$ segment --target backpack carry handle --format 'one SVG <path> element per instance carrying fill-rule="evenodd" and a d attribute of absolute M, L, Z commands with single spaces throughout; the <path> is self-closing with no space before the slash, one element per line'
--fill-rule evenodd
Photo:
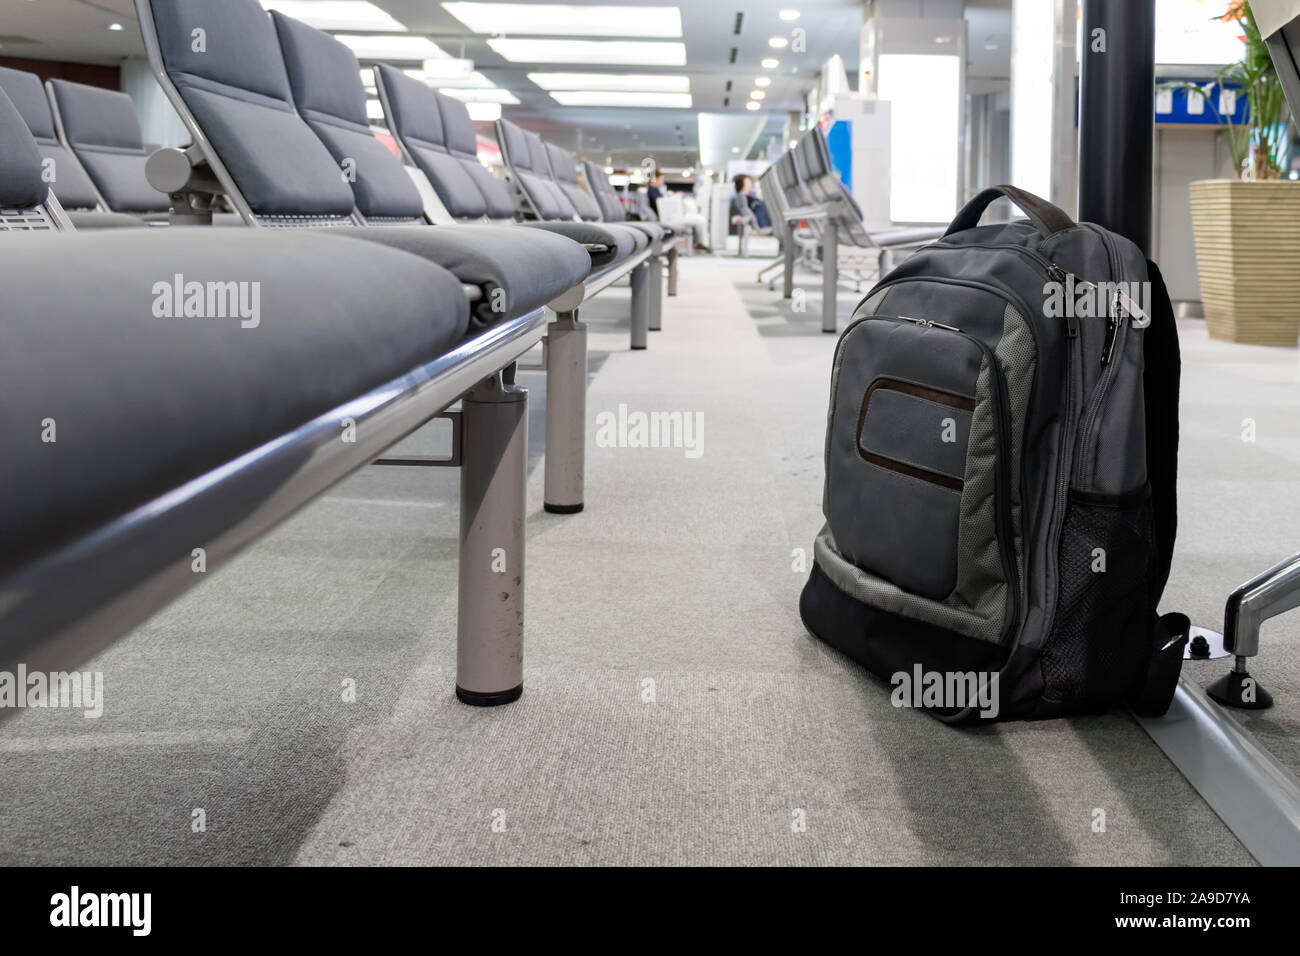
<path fill-rule="evenodd" d="M 1011 185 L 999 185 L 984 189 L 969 201 L 959 212 L 946 231 L 943 237 L 977 226 L 982 215 L 989 205 L 998 199 L 1004 197 L 1010 200 L 1025 213 L 1045 239 L 1055 233 L 1072 227 L 1076 224 L 1063 210 L 1040 197 Z"/>

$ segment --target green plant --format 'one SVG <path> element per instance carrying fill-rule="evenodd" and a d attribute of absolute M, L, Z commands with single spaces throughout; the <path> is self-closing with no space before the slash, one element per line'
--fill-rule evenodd
<path fill-rule="evenodd" d="M 1282 147 L 1287 143 L 1288 110 L 1284 92 L 1264 41 L 1247 0 L 1234 0 L 1219 20 L 1226 22 L 1236 22 L 1243 32 L 1244 54 L 1241 60 L 1226 67 L 1218 73 L 1219 82 L 1237 84 L 1246 98 L 1246 115 L 1242 124 L 1235 124 L 1231 117 L 1218 116 L 1227 127 L 1229 145 L 1239 176 L 1253 148 L 1251 166 L 1254 180 L 1280 179 Z"/>

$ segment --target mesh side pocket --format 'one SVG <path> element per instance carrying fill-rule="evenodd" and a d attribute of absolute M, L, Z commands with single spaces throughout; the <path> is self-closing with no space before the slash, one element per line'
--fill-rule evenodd
<path fill-rule="evenodd" d="M 1045 700 L 1081 706 L 1106 704 L 1124 695 L 1135 683 L 1145 662 L 1153 610 L 1150 606 L 1149 585 L 1154 552 L 1154 537 L 1149 493 L 1144 489 L 1140 495 L 1106 498 L 1071 492 L 1060 543 L 1058 604 L 1053 627 L 1041 655 Z"/>

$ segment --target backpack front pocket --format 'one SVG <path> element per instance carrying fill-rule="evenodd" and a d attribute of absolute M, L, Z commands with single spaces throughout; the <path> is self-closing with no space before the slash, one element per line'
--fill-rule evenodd
<path fill-rule="evenodd" d="M 838 353 L 828 441 L 826 517 L 837 551 L 846 561 L 912 595 L 1003 622 L 1007 591 L 1015 571 L 1009 500 L 1010 439 L 1004 386 L 996 358 L 988 345 L 956 329 L 918 320 L 875 316 L 861 322 L 846 333 Z"/>

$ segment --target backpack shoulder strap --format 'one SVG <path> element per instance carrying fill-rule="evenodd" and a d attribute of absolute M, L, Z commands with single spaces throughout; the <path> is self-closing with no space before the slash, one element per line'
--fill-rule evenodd
<path fill-rule="evenodd" d="M 1144 332 L 1144 400 L 1147 470 L 1150 485 L 1155 548 L 1148 591 L 1152 621 L 1148 662 L 1143 677 L 1129 702 L 1137 713 L 1154 716 L 1164 715 L 1174 697 L 1190 629 L 1190 620 L 1184 614 L 1172 613 L 1157 618 L 1156 610 L 1169 576 L 1177 529 L 1177 464 L 1179 437 L 1179 397 L 1181 362 L 1176 323 L 1168 291 L 1158 267 L 1148 259 L 1147 266 L 1151 289 L 1151 322 Z"/>

